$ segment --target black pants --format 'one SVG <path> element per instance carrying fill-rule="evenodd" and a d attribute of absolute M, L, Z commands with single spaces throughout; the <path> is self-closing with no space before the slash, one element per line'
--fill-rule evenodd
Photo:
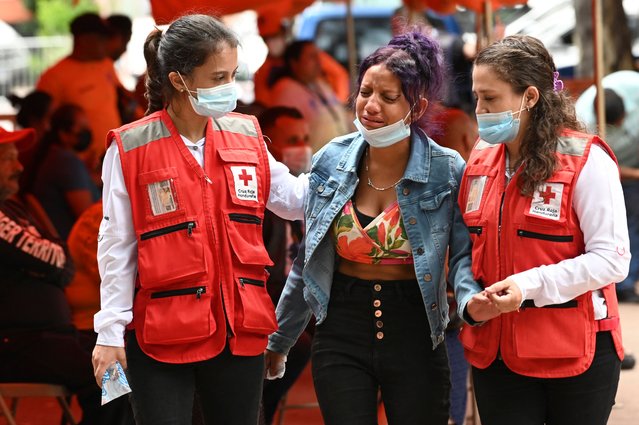
<path fill-rule="evenodd" d="M 143 353 L 138 344 L 134 333 L 130 333 L 127 339 L 127 357 L 129 381 L 132 390 L 131 397 L 136 425 L 191 425 L 194 395 L 197 390 L 205 423 L 212 425 L 257 425 L 264 372 L 264 362 L 263 355 L 253 356 L 234 356 L 227 347 L 219 355 L 206 361 L 182 364 L 170 364 L 157 361 Z"/>
<path fill-rule="evenodd" d="M 377 403 L 380 390 L 389 425 L 447 425 L 449 410 L 449 368 L 445 344 L 441 344 L 433 351 L 430 335 L 430 329 L 417 281 L 365 281 L 338 274 L 334 278 L 326 321 L 316 327 L 312 350 L 312 368 L 315 387 L 323 417 L 326 425 L 377 425 Z"/>
<path fill-rule="evenodd" d="M 82 418 L 81 425 L 108 425 L 133 424 L 127 397 L 121 397 L 101 407 L 101 391 L 95 381 L 91 359 L 91 354 L 97 337 L 91 332 L 78 332 L 71 327 L 67 330 L 32 332 L 0 332 L 0 382 L 30 382 L 47 383 L 63 385 L 76 395 L 82 410 Z"/>
<path fill-rule="evenodd" d="M 616 353 L 610 332 L 599 332 L 597 335 L 595 356 L 592 364 L 587 371 L 575 377 L 542 379 L 523 376 L 510 371 L 501 360 L 496 360 L 486 369 L 473 368 L 473 375 L 475 390 L 481 421 L 486 425 L 605 425 L 611 412 L 617 390 L 620 373 L 620 361 Z"/>

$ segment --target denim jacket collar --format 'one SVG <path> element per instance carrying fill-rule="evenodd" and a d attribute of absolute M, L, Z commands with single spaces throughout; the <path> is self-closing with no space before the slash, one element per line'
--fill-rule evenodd
<path fill-rule="evenodd" d="M 424 131 L 416 126 L 412 126 L 411 137 L 411 151 L 409 160 L 403 178 L 405 180 L 409 180 L 421 183 L 427 183 L 429 178 L 431 151 L 431 146 L 428 138 Z M 367 144 L 361 134 L 357 133 L 355 137 L 343 154 L 336 168 L 340 171 L 353 173 L 357 173 L 357 167 L 360 159 L 364 154 Z"/>

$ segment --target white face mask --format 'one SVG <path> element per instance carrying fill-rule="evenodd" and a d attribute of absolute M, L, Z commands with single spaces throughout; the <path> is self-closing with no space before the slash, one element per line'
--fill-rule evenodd
<path fill-rule="evenodd" d="M 407 116 L 393 124 L 388 125 L 383 127 L 371 130 L 366 129 L 357 116 L 353 122 L 355 126 L 370 146 L 377 148 L 381 148 L 390 146 L 410 136 L 411 132 L 410 125 L 405 123 L 405 121 L 409 116 L 411 111 L 409 111 Z"/>
<path fill-rule="evenodd" d="M 303 173 L 309 172 L 311 167 L 312 151 L 311 146 L 295 146 L 282 149 L 282 161 L 289 169 L 291 173 L 296 176 Z"/>
<path fill-rule="evenodd" d="M 195 91 L 189 89 L 178 71 L 179 76 L 189 93 L 189 100 L 194 110 L 197 114 L 205 117 L 220 118 L 235 109 L 237 104 L 237 90 L 234 80 L 233 82 L 205 89 L 199 88 Z M 197 98 L 192 95 L 197 92 Z"/>

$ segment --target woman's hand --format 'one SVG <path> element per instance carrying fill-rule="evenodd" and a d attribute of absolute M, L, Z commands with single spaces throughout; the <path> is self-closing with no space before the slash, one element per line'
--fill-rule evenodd
<path fill-rule="evenodd" d="M 488 287 L 485 290 L 491 300 L 498 309 L 503 313 L 511 312 L 518 310 L 522 302 L 522 292 L 514 280 L 507 278 Z"/>
<path fill-rule="evenodd" d="M 112 365 L 117 361 L 121 364 L 122 368 L 126 370 L 127 366 L 125 349 L 122 347 L 107 346 L 101 345 L 96 345 L 92 354 L 92 362 L 94 370 L 94 376 L 99 387 L 102 387 L 102 379 L 107 368 Z"/>
<path fill-rule="evenodd" d="M 501 311 L 497 307 L 491 300 L 485 290 L 474 295 L 466 305 L 466 310 L 471 319 L 477 322 L 483 322 L 494 318 L 500 315 Z"/>
<path fill-rule="evenodd" d="M 278 379 L 283 377 L 285 372 L 285 364 L 287 359 L 286 355 L 278 353 L 269 350 L 265 350 L 265 375 L 266 379 L 271 380 Z"/>

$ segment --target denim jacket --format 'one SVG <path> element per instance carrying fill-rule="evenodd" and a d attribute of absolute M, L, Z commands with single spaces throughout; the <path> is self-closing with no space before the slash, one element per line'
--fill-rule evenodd
<path fill-rule="evenodd" d="M 395 188 L 406 232 L 411 245 L 415 272 L 421 291 L 431 330 L 433 349 L 444 340 L 444 331 L 449 320 L 446 290 L 445 261 L 448 248 L 449 280 L 454 285 L 459 311 L 463 311 L 469 299 L 483 288 L 473 280 L 471 269 L 471 241 L 457 202 L 459 186 L 465 166 L 463 159 L 454 151 L 438 145 L 417 128 L 413 126 L 410 157 L 403 178 Z M 352 198 L 359 181 L 357 168 L 367 144 L 359 133 L 353 133 L 332 140 L 313 157 L 305 214 L 306 236 L 290 273 L 276 310 L 280 330 L 270 336 L 268 350 L 286 354 L 304 329 L 313 313 L 319 325 L 326 317 L 333 276 L 337 259 L 334 240 L 329 231 L 332 223 L 347 201 Z"/>

